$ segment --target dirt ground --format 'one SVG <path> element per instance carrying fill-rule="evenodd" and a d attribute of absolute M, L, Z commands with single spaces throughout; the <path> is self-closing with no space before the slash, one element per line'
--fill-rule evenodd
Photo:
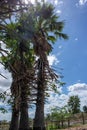
<path fill-rule="evenodd" d="M 84 125 L 72 127 L 65 129 L 61 129 L 64 130 L 87 130 L 87 124 Z"/>

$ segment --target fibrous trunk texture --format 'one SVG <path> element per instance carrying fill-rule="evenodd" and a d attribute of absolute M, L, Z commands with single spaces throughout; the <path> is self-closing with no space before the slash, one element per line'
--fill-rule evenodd
<path fill-rule="evenodd" d="M 19 124 L 19 109 L 16 109 L 14 105 L 12 111 L 12 117 L 9 130 L 18 130 Z"/>
<path fill-rule="evenodd" d="M 40 59 L 39 62 L 38 66 L 39 66 L 38 78 L 37 87 L 37 93 L 36 108 L 35 117 L 34 121 L 33 130 L 45 130 L 45 126 L 44 115 L 44 100 L 45 96 L 44 98 L 45 89 L 45 85 L 44 72 L 44 68 L 42 59 Z"/>
<path fill-rule="evenodd" d="M 20 111 L 20 119 L 19 130 L 29 130 L 29 119 L 28 112 L 28 108 L 27 95 L 28 97 L 27 92 L 27 85 L 26 87 L 22 81 L 21 94 L 21 98 Z"/>

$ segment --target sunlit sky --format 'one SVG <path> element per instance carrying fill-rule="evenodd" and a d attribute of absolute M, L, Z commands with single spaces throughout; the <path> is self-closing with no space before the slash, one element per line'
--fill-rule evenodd
<path fill-rule="evenodd" d="M 87 35 L 87 0 L 52 0 L 48 1 L 51 2 L 55 5 L 56 9 L 56 13 L 60 16 L 60 20 L 64 20 L 65 22 L 65 26 L 63 32 L 69 35 L 69 40 L 66 41 L 62 40 L 63 39 L 57 41 L 53 47 L 54 48 L 52 53 L 48 58 L 50 63 L 56 70 L 56 72 L 61 72 L 64 77 L 62 80 L 63 81 L 67 84 L 63 87 L 59 88 L 59 90 L 61 94 L 59 96 L 58 94 L 54 95 L 53 92 L 50 92 L 49 102 L 51 103 L 45 105 L 45 113 L 50 112 L 48 111 L 52 108 L 51 107 L 59 106 L 61 107 L 66 104 L 69 97 L 69 96 L 73 95 L 77 95 L 80 97 L 81 103 L 81 108 L 83 105 L 87 105 L 87 71 L 86 73 L 87 65 Z M 0 91 L 5 90 L 10 86 L 11 79 L 10 78 L 10 74 L 7 73 L 7 71 L 3 71 L 2 66 L 0 66 L 0 72 L 4 73 L 5 76 L 7 76 L 8 80 L 4 79 L 5 78 L 0 77 Z M 0 113 L 0 120 L 3 119 L 9 119 L 10 121 L 10 116 L 11 116 L 10 112 L 4 115 Z M 32 117 L 32 110 L 30 114 Z M 60 70 L 60 68 L 63 68 L 63 70 Z M 3 104 L 1 103 L 0 103 L 1 106 Z"/>

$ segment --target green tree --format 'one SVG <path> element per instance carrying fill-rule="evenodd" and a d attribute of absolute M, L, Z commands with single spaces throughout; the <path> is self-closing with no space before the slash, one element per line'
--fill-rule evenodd
<path fill-rule="evenodd" d="M 29 129 L 28 106 L 28 94 L 29 86 L 30 76 L 32 77 L 33 72 L 31 67 L 33 66 L 31 64 L 33 63 L 34 57 L 32 56 L 33 52 L 32 47 L 30 50 L 30 43 L 31 42 L 27 41 L 24 43 L 27 44 L 27 50 L 25 53 L 25 49 L 22 50 L 20 43 L 20 37 L 18 40 L 16 35 L 12 35 L 14 29 L 14 33 L 17 30 L 20 35 L 20 32 L 22 36 L 22 32 L 18 31 L 16 27 L 17 27 L 16 24 L 12 23 L 5 26 L 7 27 L 7 31 L 5 35 L 3 37 L 4 41 L 6 45 L 6 48 L 10 48 L 8 49 L 10 50 L 7 56 L 3 56 L 1 57 L 4 64 L 7 70 L 8 69 L 12 74 L 12 76 L 13 80 L 11 88 L 12 96 L 14 99 L 13 105 L 12 118 L 10 129 L 11 130 L 15 129 L 17 130 L 19 123 L 18 125 L 19 109 L 20 109 L 20 126 L 19 129 Z M 18 104 L 20 104 L 20 108 L 18 107 Z M 32 75 L 31 73 L 32 71 Z M 22 102 L 19 102 L 20 101 Z"/>
<path fill-rule="evenodd" d="M 47 80 L 48 78 L 48 81 L 50 76 L 51 80 L 55 79 L 55 74 L 51 71 L 49 71 L 50 69 L 49 64 L 47 60 L 47 56 L 52 50 L 52 45 L 49 43 L 54 43 L 58 37 L 62 38 L 67 39 L 67 35 L 62 33 L 61 32 L 64 26 L 64 23 L 59 21 L 58 20 L 58 16 L 55 16 L 57 15 L 53 13 L 54 9 L 54 7 L 50 4 L 46 3 L 40 4 L 36 3 L 37 5 L 37 12 L 38 18 L 37 25 L 39 25 L 38 28 L 39 29 L 38 32 L 35 33 L 34 38 L 34 49 L 36 54 L 39 58 L 38 63 L 38 78 L 39 80 L 37 86 L 37 92 L 36 109 L 34 123 L 34 129 L 45 129 L 44 116 L 44 108 L 45 96 L 45 92 L 47 88 Z M 46 76 L 46 71 L 48 71 L 48 74 Z"/>
<path fill-rule="evenodd" d="M 13 1 L 9 0 L 1 0 L 0 3 L 0 32 L 2 32 L 2 30 L 6 29 L 6 26 L 4 26 L 6 23 L 6 21 L 10 21 L 8 20 L 14 17 L 15 19 L 15 14 L 26 9 L 27 9 L 27 5 L 26 7 L 24 1 L 16 0 L 11 0 Z M 1 48 L 1 40 L 0 42 L 0 53 L 5 52 L 3 53 L 7 53 L 7 51 Z M 2 74 L 0 72 L 0 76 L 5 77 L 3 78 L 7 78 Z M 0 64 L 2 64 L 1 61 Z"/>
<path fill-rule="evenodd" d="M 86 114 L 87 112 L 87 106 L 85 104 L 83 107 L 83 110 Z"/>
<path fill-rule="evenodd" d="M 68 101 L 68 106 L 69 112 L 71 112 L 73 114 L 81 112 L 80 111 L 80 100 L 78 96 L 78 95 L 74 96 L 71 96 Z"/>

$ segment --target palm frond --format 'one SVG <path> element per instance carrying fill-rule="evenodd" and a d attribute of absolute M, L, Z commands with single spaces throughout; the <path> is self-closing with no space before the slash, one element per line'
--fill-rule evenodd
<path fill-rule="evenodd" d="M 47 40 L 53 42 L 51 43 L 55 43 L 56 39 L 57 38 L 53 36 L 49 36 L 48 35 Z"/>
<path fill-rule="evenodd" d="M 55 33 L 56 37 L 62 38 L 66 40 L 69 38 L 68 35 L 57 31 Z"/>

